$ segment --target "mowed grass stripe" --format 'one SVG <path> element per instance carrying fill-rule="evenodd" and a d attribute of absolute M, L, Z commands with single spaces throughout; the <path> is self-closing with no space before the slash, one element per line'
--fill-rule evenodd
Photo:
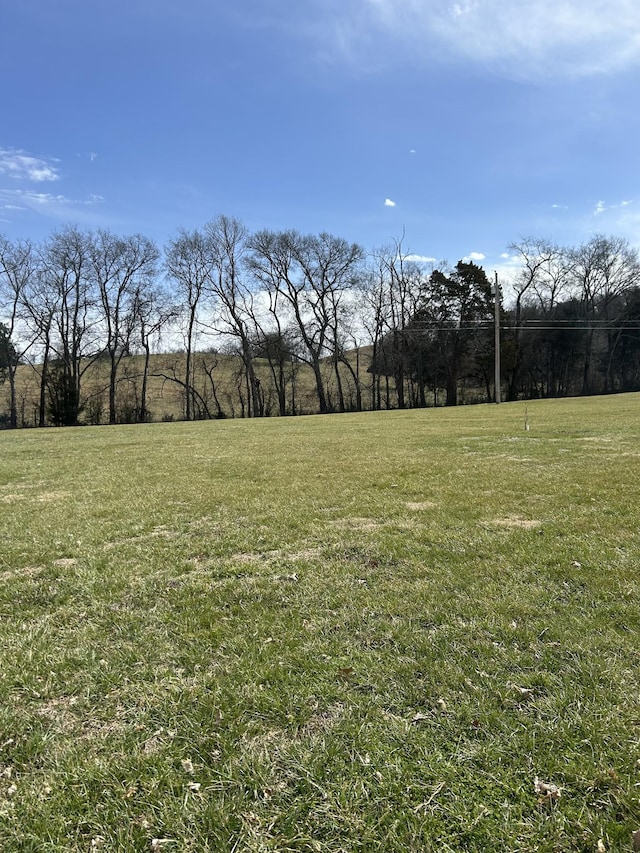
<path fill-rule="evenodd" d="M 640 827 L 640 717 L 638 681 L 638 512 L 640 397 L 625 396 L 541 402 L 524 404 L 269 420 L 11 432 L 0 435 L 0 641 L 0 849 L 12 851 L 167 850 L 185 851 L 546 850 L 632 850 L 632 833 Z"/>

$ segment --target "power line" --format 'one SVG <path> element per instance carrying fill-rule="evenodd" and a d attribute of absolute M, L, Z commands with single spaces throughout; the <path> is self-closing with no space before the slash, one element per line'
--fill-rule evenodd
<path fill-rule="evenodd" d="M 539 325 L 530 325 L 526 324 L 515 326 L 501 326 L 501 329 L 508 330 L 520 330 L 539 331 L 543 330 L 564 331 L 587 331 L 591 330 L 596 331 L 640 331 L 640 326 L 636 325 L 632 326 L 627 325 L 593 326 L 583 325 L 579 326 Z"/>
<path fill-rule="evenodd" d="M 516 325 L 500 324 L 500 331 L 540 331 L 544 330 L 563 331 L 640 331 L 640 320 L 610 321 L 585 321 L 572 319 L 574 320 L 544 321 L 526 321 Z M 431 331 L 436 332 L 447 331 L 452 332 L 489 330 L 494 328 L 494 324 L 487 320 L 467 320 L 464 325 L 448 325 L 436 322 L 422 321 L 404 329 L 390 329 L 388 334 L 417 334 Z M 582 325 L 574 325 L 578 323 Z"/>

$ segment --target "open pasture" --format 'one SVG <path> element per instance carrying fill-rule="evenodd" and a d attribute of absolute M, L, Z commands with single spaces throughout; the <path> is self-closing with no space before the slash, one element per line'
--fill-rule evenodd
<path fill-rule="evenodd" d="M 639 575 L 640 397 L 626 396 L 528 403 L 529 431 L 524 430 L 525 404 L 284 419 L 21 431 L 0 433 L 0 851 L 11 853 L 74 851 L 386 851 L 600 851 L 640 849 L 640 802 Z"/>

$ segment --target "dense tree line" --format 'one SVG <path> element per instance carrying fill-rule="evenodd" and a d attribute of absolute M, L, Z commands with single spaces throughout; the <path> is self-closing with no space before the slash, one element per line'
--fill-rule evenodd
<path fill-rule="evenodd" d="M 70 425 L 82 422 L 93 404 L 92 421 L 150 420 L 146 389 L 153 369 L 152 352 L 179 348 L 184 356 L 155 374 L 180 389 L 185 419 L 231 415 L 254 416 L 298 414 L 297 389 L 301 370 L 312 378 L 316 412 L 459 404 L 494 399 L 494 291 L 483 269 L 470 261 L 432 267 L 410 259 L 400 242 L 367 254 L 359 245 L 328 234 L 304 235 L 292 230 L 250 232 L 236 219 L 220 216 L 198 229 L 178 232 L 161 251 L 149 238 L 65 227 L 40 244 L 0 237 L 0 380 L 7 386 L 6 422 L 11 428 L 21 425 L 17 395 L 19 370 L 30 369 L 38 384 L 37 425 Z M 503 390 L 508 399 L 640 390 L 640 266 L 637 252 L 620 238 L 597 235 L 578 248 L 568 248 L 528 237 L 510 247 L 520 261 L 512 282 L 513 301 L 500 309 Z M 233 355 L 236 402 L 224 407 L 220 400 L 216 358 L 201 358 L 203 350 Z M 98 360 L 104 367 L 105 418 L 85 390 L 85 376 Z M 132 380 L 125 357 L 139 353 L 135 403 L 124 412 L 118 402 L 120 389 Z"/>
<path fill-rule="evenodd" d="M 640 265 L 637 252 L 623 239 L 598 235 L 576 249 L 560 247 L 546 241 L 527 239 L 511 247 L 523 261 L 521 271 L 514 283 L 515 303 L 508 317 L 510 325 L 505 342 L 507 350 L 506 380 L 509 399 L 632 391 L 640 389 Z"/>

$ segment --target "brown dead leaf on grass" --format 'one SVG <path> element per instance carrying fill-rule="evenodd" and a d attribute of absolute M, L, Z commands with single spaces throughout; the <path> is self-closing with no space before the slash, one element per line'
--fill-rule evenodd
<path fill-rule="evenodd" d="M 551 782 L 544 782 L 536 776 L 534 779 L 534 787 L 535 793 L 539 795 L 539 801 L 540 803 L 557 801 L 561 796 L 561 791 L 558 786 Z"/>
<path fill-rule="evenodd" d="M 632 833 L 632 841 L 633 849 L 634 853 L 638 853 L 640 850 L 640 828 Z"/>
<path fill-rule="evenodd" d="M 514 683 L 508 682 L 507 686 L 518 694 L 521 700 L 526 701 L 533 698 L 534 694 L 534 690 L 530 688 L 522 687 Z"/>
<path fill-rule="evenodd" d="M 162 730 L 159 730 L 145 740 L 142 747 L 143 754 L 148 756 L 157 754 L 161 751 L 166 741 L 162 737 Z"/>

